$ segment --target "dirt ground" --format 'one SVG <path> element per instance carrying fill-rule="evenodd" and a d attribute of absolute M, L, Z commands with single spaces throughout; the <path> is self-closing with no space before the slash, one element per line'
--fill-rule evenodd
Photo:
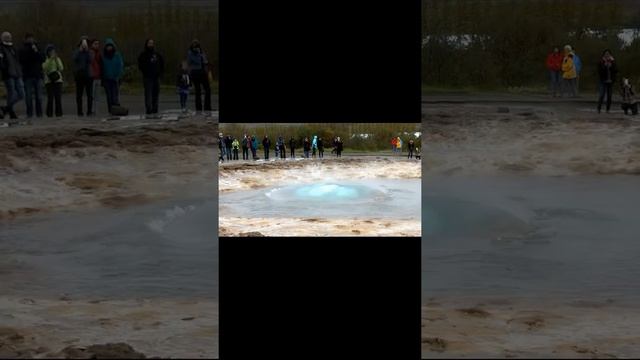
<path fill-rule="evenodd" d="M 33 125 L 0 128 L 0 230 L 5 226 L 16 226 L 23 220 L 36 216 L 89 211 L 103 208 L 122 209 L 152 202 L 186 196 L 199 196 L 216 194 L 215 136 L 218 125 L 210 118 L 196 117 L 169 122 L 160 120 L 132 120 L 104 121 L 100 118 L 87 119 L 65 118 L 34 121 Z M 217 300 L 207 299 L 134 298 L 104 299 L 56 297 L 18 297 L 0 292 L 0 358 L 60 357 L 64 358 L 119 357 L 217 357 Z M 12 268 L 0 268 L 0 273 L 12 274 Z"/>

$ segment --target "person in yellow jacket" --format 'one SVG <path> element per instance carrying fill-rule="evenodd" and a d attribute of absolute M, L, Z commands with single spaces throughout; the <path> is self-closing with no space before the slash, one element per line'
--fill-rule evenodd
<path fill-rule="evenodd" d="M 566 92 L 572 95 L 570 96 L 575 98 L 576 94 L 576 89 L 577 73 L 574 61 L 574 54 L 570 45 L 566 45 L 564 48 L 565 55 L 563 59 L 562 66 L 563 87 L 562 96 Z"/>
<path fill-rule="evenodd" d="M 400 137 L 398 135 L 396 143 L 397 152 L 400 153 L 402 152 L 402 141 Z"/>
<path fill-rule="evenodd" d="M 63 114 L 61 101 L 61 97 L 63 81 L 62 74 L 64 67 L 61 59 L 59 58 L 53 45 L 47 45 L 45 52 L 47 57 L 45 61 L 42 65 L 45 79 L 45 86 L 47 94 L 46 114 L 48 118 L 53 116 L 53 112 L 54 100 L 55 102 L 55 113 L 56 117 L 62 117 Z"/>
<path fill-rule="evenodd" d="M 233 160 L 238 160 L 238 155 L 240 144 L 240 143 L 237 138 L 233 138 L 235 139 L 232 142 L 233 156 Z"/>

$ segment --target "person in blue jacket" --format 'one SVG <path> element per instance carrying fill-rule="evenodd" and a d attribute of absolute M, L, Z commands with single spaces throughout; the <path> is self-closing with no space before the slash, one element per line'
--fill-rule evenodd
<path fill-rule="evenodd" d="M 257 157 L 258 141 L 255 135 L 254 134 L 251 138 L 251 149 L 254 161 L 255 160 L 259 157 Z"/>
<path fill-rule="evenodd" d="M 114 105 L 120 106 L 119 97 L 119 83 L 124 71 L 124 63 L 122 55 L 117 49 L 115 42 L 111 38 L 105 39 L 105 44 L 103 54 L 102 84 L 105 89 L 105 92 L 107 100 L 108 111 L 110 115 Z"/>
<path fill-rule="evenodd" d="M 579 89 L 579 83 L 580 75 L 582 67 L 582 63 L 580 58 L 575 52 L 575 48 L 572 49 L 573 53 L 573 58 L 574 66 L 576 71 L 575 92 L 576 95 L 578 95 Z"/>
<path fill-rule="evenodd" d="M 314 135 L 312 142 L 312 158 L 315 158 L 316 156 L 316 152 L 318 148 L 317 141 L 317 135 Z"/>

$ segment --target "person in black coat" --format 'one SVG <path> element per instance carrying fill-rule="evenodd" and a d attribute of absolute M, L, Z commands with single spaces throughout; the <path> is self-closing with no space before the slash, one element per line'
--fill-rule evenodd
<path fill-rule="evenodd" d="M 311 143 L 307 136 L 305 137 L 303 141 L 303 148 L 304 156 L 305 158 L 309 158 L 309 153 L 311 149 Z"/>
<path fill-rule="evenodd" d="M 250 140 L 246 133 L 245 133 L 241 142 L 242 150 L 242 154 L 243 160 L 248 160 L 249 158 L 249 154 Z"/>
<path fill-rule="evenodd" d="M 145 97 L 145 106 L 147 115 L 158 114 L 159 110 L 158 108 L 160 85 L 160 78 L 164 71 L 164 60 L 161 54 L 155 50 L 155 44 L 153 39 L 147 39 L 145 43 L 145 48 L 139 56 L 138 59 L 138 69 L 142 72 Z"/>
<path fill-rule="evenodd" d="M 225 154 L 224 147 L 225 149 L 224 143 L 225 139 L 222 135 L 222 133 L 220 133 L 218 137 L 219 153 L 219 159 L 217 159 L 221 162 L 224 162 L 224 155 Z"/>
<path fill-rule="evenodd" d="M 415 149 L 415 144 L 413 139 L 410 139 L 408 143 L 408 158 L 413 158 L 413 156 Z"/>
<path fill-rule="evenodd" d="M 19 59 L 22 69 L 26 103 L 27 117 L 32 118 L 34 114 L 34 101 L 35 103 L 35 115 L 39 118 L 43 116 L 42 95 L 44 91 L 43 72 L 42 65 L 45 60 L 45 55 L 38 47 L 33 34 L 26 33 L 24 43 L 22 48 L 19 52 Z"/>
<path fill-rule="evenodd" d="M 608 113 L 611 107 L 613 84 L 615 82 L 615 78 L 618 71 L 616 63 L 609 49 L 603 51 L 601 59 L 598 65 L 599 85 L 598 113 L 600 113 L 605 96 L 606 96 L 606 112 Z"/>
<path fill-rule="evenodd" d="M 320 136 L 317 141 L 318 153 L 319 158 L 323 158 L 324 147 L 323 140 Z"/>
<path fill-rule="evenodd" d="M 0 118 L 4 118 L 5 114 L 9 114 L 11 119 L 18 119 L 13 106 L 24 99 L 24 89 L 22 69 L 19 58 L 19 52 L 15 47 L 12 41 L 12 35 L 8 32 L 3 32 L 1 36 L 0 53 L 0 70 L 6 90 L 6 106 L 0 108 Z"/>
<path fill-rule="evenodd" d="M 231 136 L 229 135 L 227 135 L 224 141 L 225 149 L 226 147 L 226 152 L 227 160 L 232 160 L 232 146 L 233 140 Z"/>
<path fill-rule="evenodd" d="M 83 94 L 86 93 L 87 99 L 87 114 L 91 114 L 93 112 L 92 108 L 93 104 L 93 80 L 91 76 L 91 55 L 88 42 L 88 37 L 84 36 L 80 40 L 78 46 L 73 55 L 73 71 L 76 90 L 76 95 L 77 115 L 81 117 L 84 116 L 83 107 Z"/>
<path fill-rule="evenodd" d="M 341 153 L 343 150 L 343 142 L 340 137 L 337 137 L 336 140 L 336 155 L 337 157 L 341 157 Z"/>
<path fill-rule="evenodd" d="M 271 143 L 271 142 L 267 135 L 265 135 L 262 141 L 262 144 L 264 148 L 265 160 L 268 160 L 269 156 L 269 151 Z"/>
<path fill-rule="evenodd" d="M 294 138 L 295 137 L 291 137 L 289 141 L 290 154 L 291 158 L 295 158 L 295 150 L 296 142 Z"/>

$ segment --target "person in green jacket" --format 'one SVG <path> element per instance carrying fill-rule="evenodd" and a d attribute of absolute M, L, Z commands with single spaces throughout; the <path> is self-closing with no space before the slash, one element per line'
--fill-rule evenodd
<path fill-rule="evenodd" d="M 232 143 L 233 155 L 233 160 L 239 160 L 238 154 L 239 152 L 240 143 L 238 139 L 236 138 L 234 138 Z"/>
<path fill-rule="evenodd" d="M 47 57 L 45 61 L 42 65 L 45 79 L 45 87 L 47 92 L 46 117 L 52 117 L 54 105 L 55 103 L 55 113 L 56 117 L 62 117 L 63 114 L 61 101 L 61 97 L 63 81 L 62 74 L 64 67 L 61 59 L 59 58 L 53 45 L 47 45 L 45 52 Z"/>
<path fill-rule="evenodd" d="M 119 106 L 119 90 L 120 80 L 124 71 L 124 63 L 122 55 L 117 49 L 115 42 L 109 37 L 105 42 L 104 50 L 102 60 L 102 83 L 105 89 L 109 114 L 111 114 L 112 107 L 115 105 Z"/>

